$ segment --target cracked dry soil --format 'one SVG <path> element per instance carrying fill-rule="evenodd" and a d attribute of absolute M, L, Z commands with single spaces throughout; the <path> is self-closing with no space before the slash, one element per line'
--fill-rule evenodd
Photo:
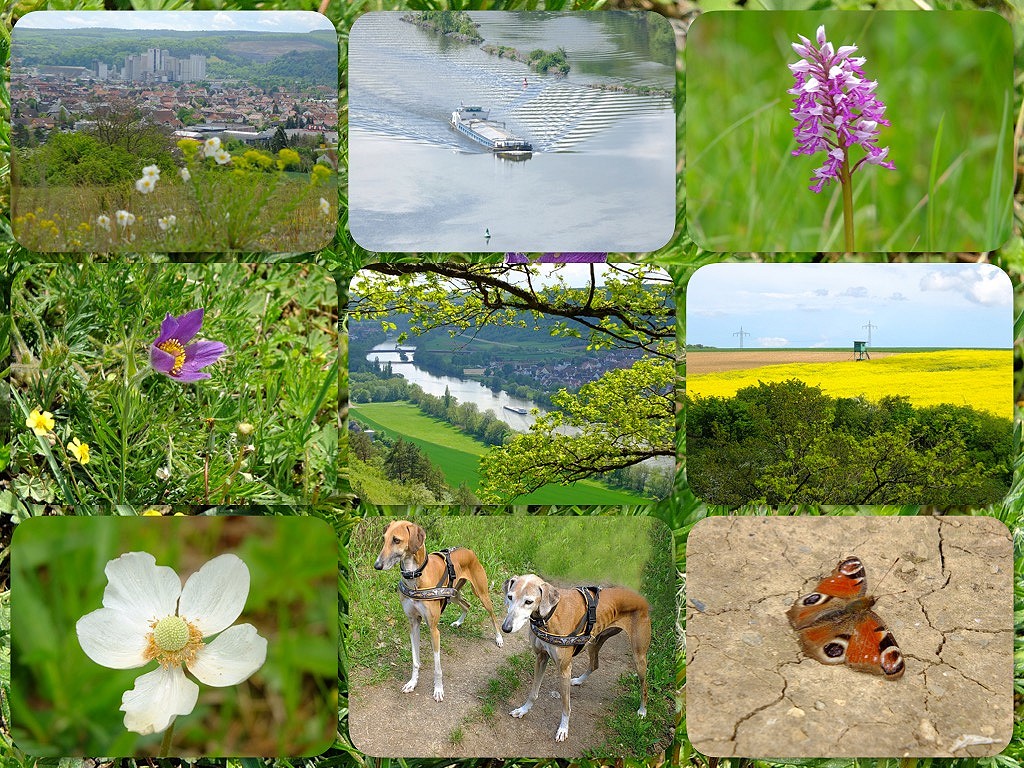
<path fill-rule="evenodd" d="M 1008 530 L 999 520 L 982 517 L 724 517 L 704 519 L 692 530 L 688 542 L 687 603 L 687 730 L 693 746 L 706 755 L 756 757 L 977 757 L 998 754 L 1011 739 L 1013 720 L 1013 549 Z M 845 557 L 858 555 L 866 567 L 867 593 L 879 597 L 874 609 L 896 638 L 907 665 L 903 678 L 892 680 L 805 658 L 785 612 L 799 596 L 807 593 Z M 896 563 L 879 588 L 879 579 Z"/>
<path fill-rule="evenodd" d="M 569 737 L 560 743 L 553 740 L 561 715 L 557 670 L 549 663 L 539 697 L 531 711 L 520 720 L 507 713 L 522 704 L 528 694 L 533 673 L 527 628 L 504 637 L 504 647 L 498 648 L 492 639 L 462 635 L 444 622 L 441 627 L 442 638 L 447 634 L 452 642 L 442 645 L 441 662 L 445 699 L 439 703 L 433 700 L 433 659 L 426 631 L 421 641 L 421 670 L 416 690 L 406 695 L 400 691 L 411 672 L 411 662 L 395 664 L 387 681 L 366 686 L 367 670 L 353 669 L 350 676 L 349 733 L 354 745 L 365 754 L 377 757 L 576 757 L 606 741 L 600 725 L 610 713 L 613 699 L 618 695 L 618 677 L 624 672 L 634 672 L 631 684 L 637 685 L 628 641 L 624 633 L 609 639 L 601 651 L 599 667 L 582 686 L 572 686 Z M 508 656 L 530 651 L 530 670 L 520 676 L 520 686 L 509 699 L 498 702 L 491 718 L 483 715 L 483 696 L 487 683 Z M 585 652 L 574 659 L 573 672 L 578 675 L 587 668 Z M 409 641 L 405 622 L 394 631 L 402 631 L 406 645 Z M 481 631 L 491 632 L 488 619 L 480 624 Z M 466 621 L 471 622 L 479 608 L 475 605 Z M 462 735 L 455 744 L 451 737 L 458 729 Z"/>

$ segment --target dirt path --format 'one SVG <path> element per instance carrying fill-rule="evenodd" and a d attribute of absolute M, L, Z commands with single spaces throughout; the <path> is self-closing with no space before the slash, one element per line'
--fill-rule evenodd
<path fill-rule="evenodd" d="M 687 375 L 696 375 L 734 370 L 742 370 L 780 364 L 845 362 L 854 360 L 854 352 L 850 351 L 821 351 L 774 349 L 759 349 L 736 351 L 688 351 L 686 355 Z M 898 353 L 870 351 L 871 359 L 880 359 Z"/>
<path fill-rule="evenodd" d="M 482 708 L 487 682 L 507 657 L 530 650 L 526 629 L 505 637 L 504 648 L 497 648 L 492 640 L 456 638 L 451 652 L 441 650 L 445 700 L 439 704 L 432 699 L 433 669 L 428 637 L 422 639 L 420 680 L 415 692 L 403 695 L 401 688 L 411 671 L 411 662 L 394 665 L 390 678 L 383 683 L 367 686 L 363 682 L 368 676 L 365 669 L 351 669 L 349 712 L 349 731 L 353 744 L 367 755 L 383 757 L 576 757 L 606 741 L 601 724 L 610 713 L 621 673 L 634 670 L 628 640 L 624 633 L 610 639 L 602 649 L 599 668 L 584 685 L 572 687 L 570 731 L 567 740 L 558 744 L 553 738 L 561 716 L 561 704 L 557 692 L 557 671 L 549 664 L 538 701 L 524 719 L 513 718 L 507 713 L 524 702 L 532 679 L 532 668 L 521 677 L 520 686 L 509 701 L 499 702 L 491 719 L 483 716 Z M 574 675 L 586 670 L 586 652 L 574 659 Z M 451 736 L 461 729 L 461 738 L 454 744 Z M 445 626 L 441 634 L 459 632 Z"/>

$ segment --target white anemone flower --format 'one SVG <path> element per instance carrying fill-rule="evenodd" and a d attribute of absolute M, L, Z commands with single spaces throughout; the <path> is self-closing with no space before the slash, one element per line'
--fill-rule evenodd
<path fill-rule="evenodd" d="M 109 216 L 101 214 L 96 219 L 97 226 L 107 231 L 109 231 L 111 227 L 111 221 Z"/>
<path fill-rule="evenodd" d="M 222 165 L 227 163 L 231 161 L 232 157 L 230 153 L 223 149 L 217 149 L 213 154 L 213 156 L 218 165 Z"/>
<path fill-rule="evenodd" d="M 173 213 L 169 215 L 158 219 L 158 224 L 162 232 L 172 228 L 176 225 L 176 217 Z"/>
<path fill-rule="evenodd" d="M 153 191 L 154 191 L 158 177 L 144 176 L 135 182 L 135 187 L 141 194 L 148 194 Z"/>
<path fill-rule="evenodd" d="M 221 141 L 219 137 L 212 137 L 204 141 L 203 145 L 204 157 L 212 157 L 221 147 Z"/>
<path fill-rule="evenodd" d="M 159 166 L 153 164 L 143 168 L 143 177 L 151 178 L 155 181 L 160 179 L 160 171 Z"/>
<path fill-rule="evenodd" d="M 136 219 L 135 215 L 125 210 L 118 210 L 115 215 L 118 224 L 123 228 L 130 226 L 135 223 Z"/>
<path fill-rule="evenodd" d="M 108 580 L 102 599 L 103 607 L 80 618 L 76 625 L 79 642 L 86 655 L 100 665 L 116 669 L 139 668 L 156 659 L 160 666 L 136 678 L 133 688 L 123 694 L 121 710 L 125 712 L 124 725 L 130 731 L 147 734 L 165 731 L 177 716 L 192 713 L 200 688 L 186 676 L 182 664 L 201 682 L 214 687 L 234 686 L 247 679 L 265 663 L 268 642 L 249 624 L 231 626 L 243 610 L 249 589 L 249 570 L 243 561 L 233 554 L 223 554 L 207 562 L 183 584 L 173 568 L 157 565 L 154 556 L 145 552 L 130 552 L 108 562 L 104 570 Z M 219 635 L 209 643 L 202 642 L 211 635 Z"/>
<path fill-rule="evenodd" d="M 191 178 L 191 174 L 187 168 L 184 167 L 179 170 L 179 174 L 183 181 L 187 183 Z"/>

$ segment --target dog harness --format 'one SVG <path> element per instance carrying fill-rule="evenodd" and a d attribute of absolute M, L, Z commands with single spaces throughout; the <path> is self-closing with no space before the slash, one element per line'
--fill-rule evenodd
<path fill-rule="evenodd" d="M 458 590 L 454 587 L 456 580 L 455 568 L 449 553 L 461 547 L 452 547 L 441 551 L 434 552 L 427 556 L 421 566 L 415 571 L 400 571 L 403 578 L 399 583 L 399 590 L 402 595 L 414 600 L 440 600 L 442 614 L 449 600 L 459 594 Z M 437 555 L 443 557 L 445 568 L 438 583 L 433 588 L 419 589 L 408 587 L 404 579 L 418 579 L 425 569 L 431 555 Z"/>
<path fill-rule="evenodd" d="M 591 633 L 596 621 L 596 614 L 601 587 L 597 586 L 575 587 L 583 597 L 586 605 L 586 612 L 570 635 L 555 635 L 547 632 L 544 628 L 554 611 L 557 605 L 544 617 L 530 617 L 531 628 L 536 637 L 543 642 L 562 647 L 575 646 L 573 657 L 580 653 L 585 645 L 591 640 Z"/>

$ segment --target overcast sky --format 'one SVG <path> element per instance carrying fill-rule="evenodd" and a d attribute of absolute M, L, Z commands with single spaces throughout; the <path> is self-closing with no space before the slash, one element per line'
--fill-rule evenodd
<path fill-rule="evenodd" d="M 131 30 L 224 31 L 253 31 L 303 33 L 315 30 L 334 30 L 333 24 L 326 16 L 310 11 L 44 11 L 34 11 L 21 18 L 15 28 L 79 29 L 90 28 L 105 28 Z"/>
<path fill-rule="evenodd" d="M 821 347 L 851 347 L 854 340 L 868 340 L 870 323 L 870 341 L 874 347 L 927 347 L 1012 348 L 1013 304 L 1011 282 L 1004 272 L 990 264 L 716 264 L 700 268 L 689 281 L 686 294 L 686 343 L 720 347 L 740 347 L 738 332 L 743 328 L 744 348 Z"/>

